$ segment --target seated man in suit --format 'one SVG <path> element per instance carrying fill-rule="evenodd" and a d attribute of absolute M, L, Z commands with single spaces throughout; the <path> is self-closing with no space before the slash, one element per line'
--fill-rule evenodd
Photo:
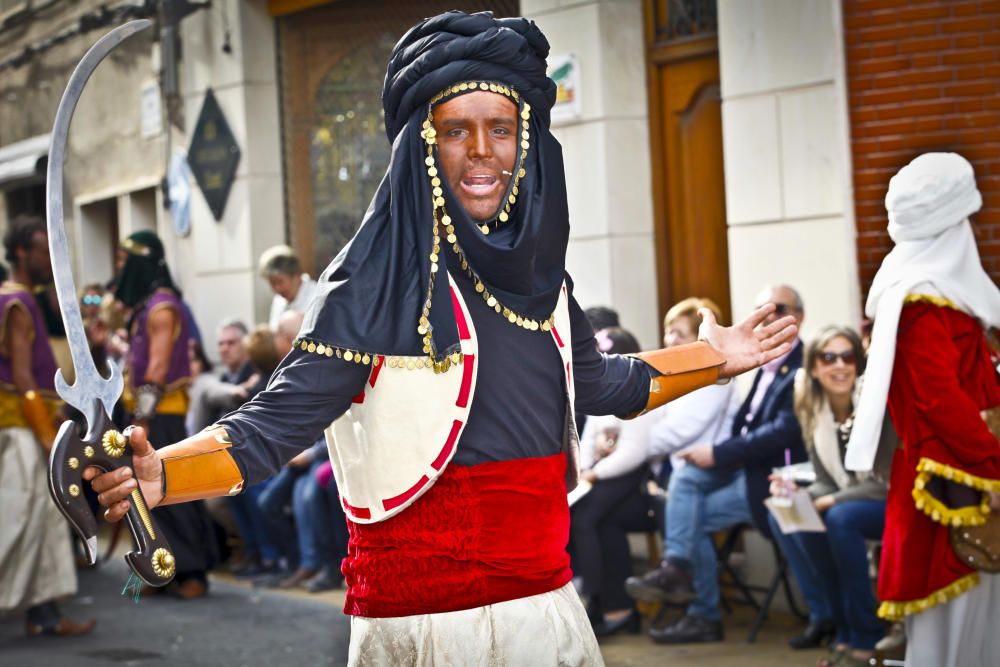
<path fill-rule="evenodd" d="M 666 517 L 665 559 L 660 567 L 641 577 L 630 577 L 625 588 L 633 598 L 646 601 L 664 601 L 687 605 L 686 613 L 673 624 L 649 631 L 653 640 L 660 643 L 675 643 L 721 641 L 723 634 L 718 605 L 719 599 L 716 557 L 711 535 L 738 524 L 752 522 L 767 535 L 766 511 L 763 502 L 768 494 L 768 476 L 773 468 L 784 465 L 786 449 L 790 449 L 793 461 L 803 461 L 806 457 L 799 427 L 793 409 L 793 378 L 802 361 L 802 343 L 798 340 L 791 351 L 758 370 L 751 391 L 735 417 L 732 437 L 716 444 L 706 443 L 689 447 L 680 454 L 688 464 L 676 471 L 670 481 Z M 782 285 L 763 289 L 758 296 L 757 304 L 772 302 L 777 308 L 770 318 L 792 315 L 800 326 L 804 313 L 803 303 L 798 293 L 790 287 Z"/>

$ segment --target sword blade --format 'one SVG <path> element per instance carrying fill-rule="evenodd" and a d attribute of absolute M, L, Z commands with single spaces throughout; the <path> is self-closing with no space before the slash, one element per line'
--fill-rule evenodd
<path fill-rule="evenodd" d="M 55 381 L 57 392 L 63 400 L 86 415 L 89 432 L 98 422 L 98 413 L 101 404 L 110 416 L 124 385 L 120 371 L 112 364 L 110 377 L 106 379 L 100 375 L 93 361 L 84 329 L 71 268 L 69 246 L 64 225 L 63 188 L 63 171 L 69 128 L 73 113 L 87 81 L 103 59 L 125 39 L 151 25 L 150 20 L 135 20 L 118 27 L 103 37 L 91 47 L 73 71 L 58 107 L 53 128 L 47 170 L 47 227 L 51 262 L 56 291 L 75 370 L 75 383 L 70 387 L 61 372 L 57 371 Z"/>

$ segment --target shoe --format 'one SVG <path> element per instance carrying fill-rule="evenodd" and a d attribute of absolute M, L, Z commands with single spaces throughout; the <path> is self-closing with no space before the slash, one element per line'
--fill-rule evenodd
<path fill-rule="evenodd" d="M 259 572 L 261 564 L 259 558 L 255 556 L 249 556 L 233 564 L 228 568 L 230 573 L 236 577 L 253 576 L 249 573 L 255 570 Z"/>
<path fill-rule="evenodd" d="M 204 597 L 208 591 L 207 583 L 195 578 L 191 578 L 172 586 L 169 591 L 170 594 L 179 599 L 186 600 L 190 600 Z"/>
<path fill-rule="evenodd" d="M 688 615 L 684 615 L 672 624 L 662 628 L 654 628 L 650 630 L 649 635 L 655 643 L 670 644 L 714 642 L 723 641 L 724 635 L 721 621 Z"/>
<path fill-rule="evenodd" d="M 894 623 L 891 627 L 889 633 L 878 642 L 874 647 L 878 664 L 882 664 L 886 660 L 897 660 L 901 661 L 905 658 L 907 640 L 905 632 L 905 626 L 901 623 Z"/>
<path fill-rule="evenodd" d="M 790 639 L 787 644 L 793 649 L 797 650 L 817 648 L 825 646 L 834 638 L 836 631 L 836 627 L 832 620 L 825 620 L 815 623 L 809 623 L 803 633 Z"/>
<path fill-rule="evenodd" d="M 641 577 L 629 577 L 625 583 L 626 592 L 634 599 L 644 602 L 667 602 L 672 604 L 687 605 L 695 599 L 695 593 L 691 574 L 685 569 L 666 560 L 660 567 L 647 573 Z"/>
<path fill-rule="evenodd" d="M 339 572 L 335 572 L 330 568 L 324 568 L 314 577 L 306 582 L 306 590 L 310 593 L 319 593 L 340 588 L 344 580 L 343 576 Z"/>
<path fill-rule="evenodd" d="M 281 583 L 292 575 L 294 571 L 283 568 L 278 568 L 271 572 L 261 574 L 251 578 L 251 583 L 254 588 L 275 588 L 279 587 Z"/>
<path fill-rule="evenodd" d="M 304 585 L 306 581 L 316 576 L 320 572 L 316 569 L 300 567 L 289 576 L 278 582 L 276 588 L 287 589 L 300 587 Z"/>
<path fill-rule="evenodd" d="M 230 572 L 236 577 L 241 579 L 254 578 L 266 575 L 274 574 L 277 570 L 277 565 L 273 560 L 269 561 L 262 561 L 255 558 L 239 564 L 230 569 Z"/>
<path fill-rule="evenodd" d="M 849 652 L 849 648 L 835 648 L 831 647 L 829 656 L 819 659 L 816 663 L 816 667 L 838 667 L 841 661 Z"/>
<path fill-rule="evenodd" d="M 875 657 L 873 653 L 865 657 L 856 657 L 849 648 L 845 650 L 832 650 L 831 655 L 827 658 L 823 658 L 816 663 L 817 667 L 867 667 L 872 664 L 882 664 L 875 662 Z"/>
<path fill-rule="evenodd" d="M 63 616 L 54 626 L 46 627 L 30 623 L 26 624 L 26 633 L 28 637 L 47 636 L 69 637 L 78 636 L 90 634 L 96 625 L 96 620 L 92 619 L 81 623 L 76 623 Z"/>
<path fill-rule="evenodd" d="M 622 630 L 634 635 L 640 633 L 641 622 L 641 618 L 638 612 L 633 609 L 629 614 L 619 619 L 611 620 L 604 618 L 593 627 L 594 632 L 596 637 L 606 637 L 616 634 Z"/>

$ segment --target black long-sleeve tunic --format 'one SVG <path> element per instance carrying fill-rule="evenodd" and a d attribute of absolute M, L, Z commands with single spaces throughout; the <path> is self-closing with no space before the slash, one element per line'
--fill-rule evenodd
<path fill-rule="evenodd" d="M 466 302 L 479 340 L 478 379 L 468 423 L 460 439 L 452 465 L 469 466 L 492 461 L 551 456 L 560 452 L 565 416 L 565 375 L 558 351 L 549 333 L 527 330 L 507 322 L 486 304 L 465 275 L 454 277 Z M 283 463 L 317 441 L 323 430 L 351 406 L 352 398 L 360 393 L 371 371 L 369 367 L 294 349 L 275 372 L 266 390 L 220 421 L 234 442 L 231 452 L 248 484 L 259 482 L 275 473 Z M 636 358 L 600 354 L 594 342 L 592 329 L 571 292 L 569 302 L 571 320 L 576 410 L 584 414 L 627 414 L 642 409 L 648 398 L 650 368 Z"/>

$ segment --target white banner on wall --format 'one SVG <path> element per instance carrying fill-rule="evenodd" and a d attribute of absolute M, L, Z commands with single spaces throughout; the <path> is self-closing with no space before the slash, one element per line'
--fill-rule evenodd
<path fill-rule="evenodd" d="M 579 120 L 582 115 L 582 108 L 580 92 L 580 72 L 578 60 L 574 54 L 551 55 L 548 60 L 548 76 L 553 79 L 557 87 L 556 101 L 551 112 L 551 120 L 554 125 Z"/>
<path fill-rule="evenodd" d="M 162 131 L 162 120 L 160 90 L 157 80 L 146 81 L 141 88 L 141 137 L 146 139 L 158 136 Z"/>

